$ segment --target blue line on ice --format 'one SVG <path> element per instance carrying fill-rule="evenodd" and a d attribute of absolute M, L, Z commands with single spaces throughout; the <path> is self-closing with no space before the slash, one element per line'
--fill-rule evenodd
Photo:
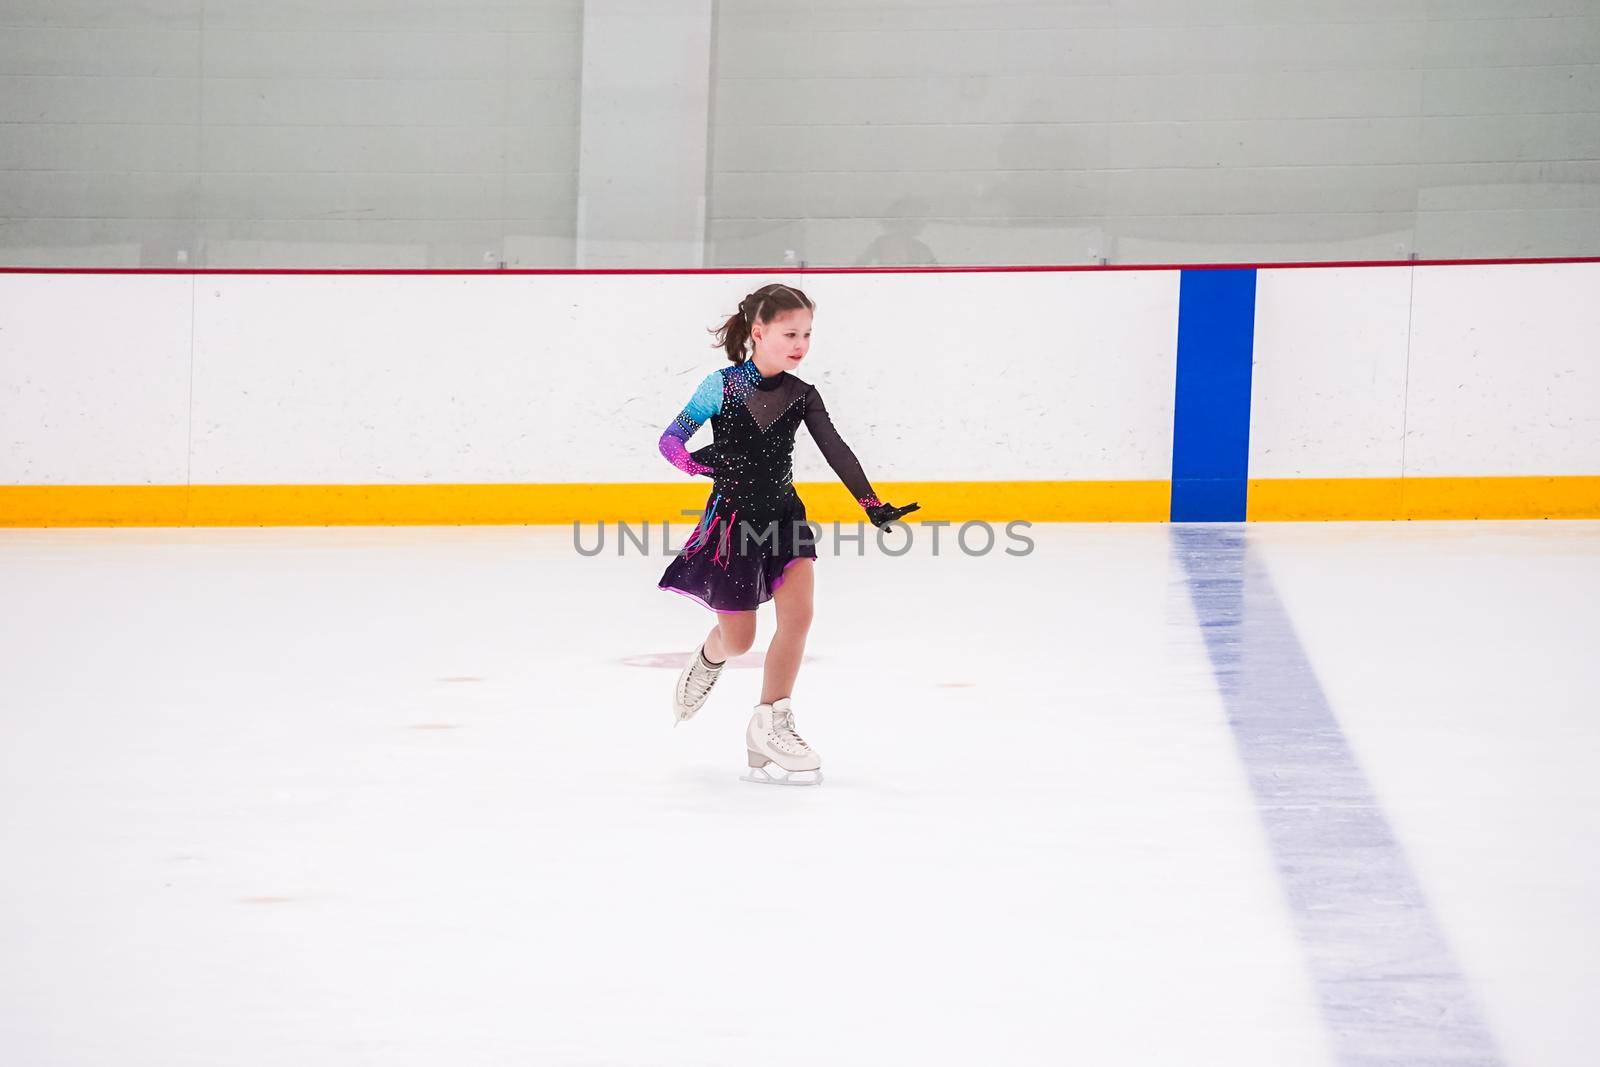
<path fill-rule="evenodd" d="M 1344 1064 L 1500 1064 L 1499 1052 L 1470 988 L 1362 769 L 1353 755 L 1261 559 L 1244 526 L 1172 526 L 1172 540 L 1227 713 L 1228 721 L 1312 976 L 1337 1063 Z"/>

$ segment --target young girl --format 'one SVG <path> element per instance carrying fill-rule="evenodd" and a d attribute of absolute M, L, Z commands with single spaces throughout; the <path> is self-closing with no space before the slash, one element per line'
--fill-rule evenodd
<path fill-rule="evenodd" d="M 732 365 L 705 375 L 686 406 L 660 436 L 660 452 L 681 471 L 712 478 L 713 486 L 698 525 L 660 578 L 659 587 L 689 596 L 717 613 L 717 623 L 680 674 L 674 695 L 674 713 L 679 723 L 695 716 L 730 656 L 744 653 L 754 644 L 757 606 L 775 599 L 778 628 L 765 656 L 762 695 L 746 730 L 748 781 L 779 784 L 820 784 L 820 756 L 797 734 L 790 700 L 812 615 L 814 535 L 792 481 L 792 452 L 797 428 L 803 421 L 825 458 L 877 527 L 918 509 L 916 502 L 900 508 L 879 502 L 853 453 L 836 432 L 817 389 L 791 374 L 808 352 L 814 303 L 798 289 L 774 283 L 749 294 L 716 334 Z M 686 442 L 708 418 L 713 425 L 714 443 L 690 454 Z M 784 773 L 774 778 L 769 765 Z"/>

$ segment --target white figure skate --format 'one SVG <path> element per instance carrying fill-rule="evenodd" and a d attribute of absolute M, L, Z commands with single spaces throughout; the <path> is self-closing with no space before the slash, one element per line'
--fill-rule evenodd
<path fill-rule="evenodd" d="M 773 702 L 758 704 L 747 728 L 747 762 L 750 769 L 740 780 L 764 784 L 799 785 L 819 785 L 822 780 L 820 756 L 796 732 L 789 697 L 783 697 Z M 774 770 L 782 772 L 781 778 L 772 774 Z"/>
<path fill-rule="evenodd" d="M 702 656 L 704 648 L 703 644 L 692 655 L 689 662 L 680 673 L 674 692 L 673 708 L 676 725 L 693 717 L 703 705 L 710 691 L 726 666 L 726 661 L 714 667 L 707 667 Z"/>

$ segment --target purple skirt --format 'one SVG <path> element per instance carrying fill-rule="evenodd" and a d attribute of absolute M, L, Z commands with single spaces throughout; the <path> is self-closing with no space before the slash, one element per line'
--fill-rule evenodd
<path fill-rule="evenodd" d="M 799 558 L 817 559 L 814 530 L 807 526 L 804 504 L 792 490 L 776 509 L 764 508 L 752 517 L 747 510 L 732 506 L 714 490 L 699 523 L 664 572 L 657 587 L 684 595 L 717 612 L 752 611 L 770 599 L 784 580 L 787 569 Z"/>

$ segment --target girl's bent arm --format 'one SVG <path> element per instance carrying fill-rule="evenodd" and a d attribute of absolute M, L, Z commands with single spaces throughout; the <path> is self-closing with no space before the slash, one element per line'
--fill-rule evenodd
<path fill-rule="evenodd" d="M 687 442 L 701 425 L 721 408 L 723 376 L 720 371 L 713 371 L 702 380 L 687 404 L 666 428 L 659 439 L 658 448 L 662 455 L 676 467 L 691 475 L 711 475 L 714 468 L 697 461 L 687 450 Z M 704 454 L 708 451 L 701 448 L 700 453 Z"/>

